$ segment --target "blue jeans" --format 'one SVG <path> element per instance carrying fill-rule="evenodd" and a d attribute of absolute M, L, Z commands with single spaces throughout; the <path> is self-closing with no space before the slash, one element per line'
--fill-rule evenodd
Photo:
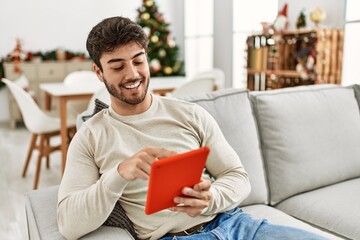
<path fill-rule="evenodd" d="M 295 228 L 285 226 L 273 225 L 262 219 L 258 220 L 253 219 L 250 214 L 244 213 L 240 208 L 236 208 L 224 213 L 218 214 L 218 216 L 210 222 L 204 225 L 204 227 L 197 232 L 189 236 L 185 236 L 165 237 L 160 240 L 173 240 L 177 239 L 196 240 L 295 240 L 324 240 L 327 239 L 318 235 Z"/>

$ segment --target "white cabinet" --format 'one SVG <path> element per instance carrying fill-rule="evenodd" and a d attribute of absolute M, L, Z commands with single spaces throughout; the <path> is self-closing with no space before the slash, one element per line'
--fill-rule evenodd
<path fill-rule="evenodd" d="M 34 98 L 42 109 L 44 106 L 44 94 L 39 88 L 39 84 L 49 82 L 62 82 L 68 73 L 80 70 L 92 70 L 92 61 L 83 61 L 79 62 L 71 61 L 67 61 L 65 62 L 52 62 L 30 63 L 21 63 L 20 67 L 23 73 L 29 81 L 29 90 L 32 91 Z M 10 127 L 16 128 L 16 123 L 22 121 L 22 117 L 14 98 L 10 91 L 9 95 Z M 21 75 L 14 73 L 14 65 L 11 63 L 5 63 L 4 66 L 6 79 L 15 80 Z M 53 106 L 56 110 L 57 101 L 53 101 L 55 105 Z"/>

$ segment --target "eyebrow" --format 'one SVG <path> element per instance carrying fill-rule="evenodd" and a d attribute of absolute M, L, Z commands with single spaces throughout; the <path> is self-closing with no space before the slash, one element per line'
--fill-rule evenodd
<path fill-rule="evenodd" d="M 120 58 L 112 58 L 114 59 L 109 59 L 111 60 L 107 61 L 108 64 L 116 62 L 125 61 L 128 59 Z M 141 55 L 144 55 L 145 53 L 146 52 L 142 51 L 136 54 L 131 58 L 128 60 L 133 59 Z"/>

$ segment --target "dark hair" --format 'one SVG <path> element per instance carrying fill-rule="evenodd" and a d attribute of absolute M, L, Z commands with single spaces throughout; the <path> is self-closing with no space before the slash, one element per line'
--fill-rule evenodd
<path fill-rule="evenodd" d="M 114 50 L 119 47 L 135 42 L 140 46 L 147 50 L 148 44 L 148 38 L 141 26 L 127 18 L 123 17 L 112 17 L 103 20 L 91 29 L 87 39 L 86 46 L 90 56 L 94 62 L 100 69 L 102 72 L 102 67 L 100 62 L 100 58 L 103 53 L 110 52 Z"/>

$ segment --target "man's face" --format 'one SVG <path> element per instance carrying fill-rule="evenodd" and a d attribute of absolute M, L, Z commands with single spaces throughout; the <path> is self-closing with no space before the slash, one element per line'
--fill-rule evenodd
<path fill-rule="evenodd" d="M 100 69 L 96 69 L 97 73 L 106 86 L 110 94 L 117 99 L 120 100 L 119 104 L 124 105 L 136 105 L 143 102 L 146 96 L 149 84 L 149 78 L 150 74 L 147 60 L 145 50 L 135 43 L 132 43 L 116 49 L 112 52 L 103 54 L 100 59 L 103 70 L 101 74 Z"/>

